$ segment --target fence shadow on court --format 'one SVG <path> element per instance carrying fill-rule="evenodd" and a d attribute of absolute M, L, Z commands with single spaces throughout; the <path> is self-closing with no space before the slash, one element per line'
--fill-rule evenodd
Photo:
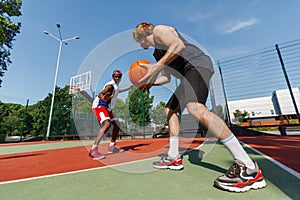
<path fill-rule="evenodd" d="M 193 164 L 196 165 L 207 168 L 208 169 L 223 173 L 227 172 L 226 171 L 226 169 L 220 167 L 210 163 L 204 162 L 202 158 L 204 157 L 204 151 L 200 150 L 193 149 L 193 150 L 186 151 L 183 155 L 188 157 L 188 161 Z"/>

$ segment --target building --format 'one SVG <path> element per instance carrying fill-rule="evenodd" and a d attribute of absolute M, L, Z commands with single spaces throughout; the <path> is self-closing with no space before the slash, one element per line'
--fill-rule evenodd
<path fill-rule="evenodd" d="M 289 119 L 293 119 L 297 118 L 295 107 L 292 100 L 290 93 L 288 89 L 284 89 L 282 90 L 277 90 L 273 92 L 271 96 L 239 100 L 232 101 L 228 101 L 228 107 L 229 111 L 230 119 L 232 123 L 237 123 L 239 120 L 234 117 L 234 113 L 238 110 L 242 112 L 246 111 L 248 113 L 247 120 L 268 120 L 274 121 L 278 119 L 282 116 Z M 299 88 L 293 88 L 292 90 L 296 103 L 298 110 L 300 107 L 300 97 Z"/>
<path fill-rule="evenodd" d="M 290 93 L 288 89 L 284 89 L 286 90 L 278 90 L 274 91 L 272 97 L 274 102 L 274 106 L 276 111 L 276 113 L 283 115 L 291 115 L 296 114 L 295 110 Z M 300 97 L 299 88 L 293 88 L 292 90 L 296 103 L 298 109 L 300 109 Z"/>

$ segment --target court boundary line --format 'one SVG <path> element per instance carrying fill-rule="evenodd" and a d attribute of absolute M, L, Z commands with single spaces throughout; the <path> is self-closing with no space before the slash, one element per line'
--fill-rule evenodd
<path fill-rule="evenodd" d="M 36 180 L 44 178 L 48 178 L 78 173 L 91 171 L 101 169 L 111 168 L 129 164 L 141 162 L 151 160 L 158 157 L 154 157 L 150 158 L 144 159 L 139 160 L 122 163 L 117 164 L 108 166 L 103 166 L 92 168 L 67 172 L 55 174 L 40 176 L 28 178 L 20 179 L 16 180 L 6 181 L 0 182 L 0 185 L 4 185 L 14 183 L 24 182 L 27 181 Z M 300 173 L 299 173 L 292 169 L 279 162 L 268 156 L 256 149 L 245 143 L 241 141 L 239 142 L 243 145 L 244 145 L 252 150 L 256 153 L 262 156 L 273 163 L 289 173 L 299 179 L 300 179 Z M 202 141 L 204 142 L 197 147 L 193 148 L 195 149 L 198 149 L 203 145 L 205 141 Z M 189 150 L 187 151 L 191 151 L 193 150 Z"/>
<path fill-rule="evenodd" d="M 243 145 L 244 145 L 248 148 L 252 150 L 259 155 L 261 155 L 262 156 L 276 165 L 289 173 L 299 179 L 300 179 L 300 173 L 299 173 L 296 171 L 292 169 L 278 161 L 263 153 L 247 144 L 239 140 L 239 142 Z M 194 149 L 199 149 L 200 147 L 204 145 L 206 140 L 196 148 Z"/>
<path fill-rule="evenodd" d="M 158 157 L 153 157 L 151 158 L 150 158 L 139 160 L 122 163 L 116 164 L 115 165 L 103 166 L 92 168 L 87 169 L 79 170 L 68 172 L 66 172 L 55 174 L 46 175 L 34 177 L 21 179 L 16 180 L 6 181 L 0 182 L 0 185 L 2 185 L 14 183 L 23 182 L 32 180 L 36 180 L 44 178 L 48 178 L 53 177 L 66 175 L 79 173 L 84 172 L 86 172 L 95 170 L 100 169 L 112 168 L 124 165 L 140 162 L 151 160 Z M 154 171 L 156 170 L 155 168 Z"/>
<path fill-rule="evenodd" d="M 265 158 L 278 166 L 292 175 L 299 179 L 300 179 L 300 173 L 299 173 L 283 164 L 280 162 L 276 160 L 275 160 L 269 156 L 268 156 L 256 149 L 245 143 L 241 141 L 240 142 L 248 148 L 249 148 L 258 154 L 259 154 Z"/>
<path fill-rule="evenodd" d="M 116 165 L 103 166 L 92 168 L 87 169 L 79 170 L 68 172 L 66 172 L 55 174 L 46 175 L 34 177 L 28 178 L 19 179 L 15 180 L 7 181 L 0 182 L 0 185 L 4 185 L 13 183 L 26 182 L 24 181 L 38 180 L 38 179 L 54 177 L 78 173 L 91 171 L 101 169 L 112 168 L 124 165 L 141 162 L 151 160 L 157 158 L 159 156 L 154 157 L 145 159 L 137 160 L 123 163 L 115 164 Z M 200 148 L 203 144 L 206 141 L 204 140 L 200 145 L 194 148 L 195 149 Z M 153 169 L 155 171 L 159 169 Z M 193 150 L 189 150 L 187 151 L 191 151 Z"/>

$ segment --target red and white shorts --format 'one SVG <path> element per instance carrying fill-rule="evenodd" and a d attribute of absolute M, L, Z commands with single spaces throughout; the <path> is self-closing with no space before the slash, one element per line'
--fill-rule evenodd
<path fill-rule="evenodd" d="M 92 109 L 93 111 L 93 112 L 97 118 L 97 120 L 101 123 L 103 123 L 103 121 L 108 120 L 106 119 L 113 121 L 115 120 L 114 116 L 112 112 L 113 111 L 108 111 L 106 107 L 102 106 L 98 107 Z"/>

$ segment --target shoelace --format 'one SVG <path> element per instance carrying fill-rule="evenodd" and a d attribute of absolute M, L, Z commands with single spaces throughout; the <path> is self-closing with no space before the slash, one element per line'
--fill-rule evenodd
<path fill-rule="evenodd" d="M 238 163 L 234 163 L 226 173 L 226 176 L 231 178 L 238 177 L 240 173 L 241 169 L 241 167 Z"/>

